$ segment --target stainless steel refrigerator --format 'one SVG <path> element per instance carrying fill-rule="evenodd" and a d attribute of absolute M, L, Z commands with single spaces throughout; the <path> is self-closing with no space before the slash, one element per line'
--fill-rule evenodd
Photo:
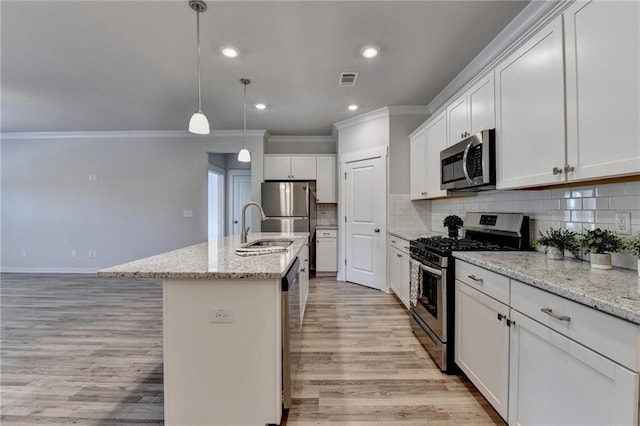
<path fill-rule="evenodd" d="M 309 240 L 313 241 L 316 224 L 316 203 L 315 182 L 264 182 L 261 189 L 262 197 L 262 205 L 267 219 L 262 221 L 261 232 L 306 232 L 310 234 Z M 315 271 L 315 244 L 310 244 L 310 257 L 311 269 Z"/>

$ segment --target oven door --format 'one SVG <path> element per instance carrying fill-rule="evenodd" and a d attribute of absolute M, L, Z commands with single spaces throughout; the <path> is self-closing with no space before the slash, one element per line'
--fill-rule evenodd
<path fill-rule="evenodd" d="M 418 315 L 422 322 L 427 325 L 433 334 L 443 343 L 447 343 L 447 335 L 445 323 L 446 313 L 446 268 L 439 269 L 424 264 L 420 264 L 420 268 L 422 276 L 422 292 L 418 295 L 418 299 L 416 305 L 413 309 L 414 313 Z"/>

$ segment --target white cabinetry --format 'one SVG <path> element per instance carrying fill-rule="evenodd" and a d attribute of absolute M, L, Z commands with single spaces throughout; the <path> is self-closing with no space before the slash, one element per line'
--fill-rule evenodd
<path fill-rule="evenodd" d="M 559 183 L 564 181 L 565 147 L 564 90 L 563 41 L 562 18 L 560 15 L 535 35 L 498 65 L 495 71 L 496 85 L 497 109 L 496 120 L 497 188 L 511 188 L 543 184 Z"/>
<path fill-rule="evenodd" d="M 389 234 L 388 256 L 389 270 L 389 286 L 403 303 L 407 309 L 410 309 L 409 301 L 410 299 L 410 266 L 409 241 Z"/>
<path fill-rule="evenodd" d="M 330 156 L 317 156 L 317 176 L 316 183 L 317 203 L 337 203 L 336 188 L 336 158 L 335 154 Z"/>
<path fill-rule="evenodd" d="M 411 200 L 422 199 L 427 195 L 426 178 L 426 172 L 427 168 L 426 163 L 426 131 L 424 127 L 419 130 L 410 137 L 410 196 Z"/>
<path fill-rule="evenodd" d="M 478 80 L 461 96 L 455 100 L 448 106 L 446 111 L 448 127 L 448 145 L 451 145 L 470 135 L 483 130 L 490 129 L 495 127 L 495 105 L 494 76 L 493 71 Z"/>
<path fill-rule="evenodd" d="M 509 376 L 509 329 L 507 325 L 509 310 L 509 306 L 494 299 L 464 283 L 456 278 L 455 337 L 455 362 L 482 394 L 502 417 L 506 419 L 508 414 Z M 475 277 L 478 281 L 483 279 Z M 508 288 L 508 278 L 506 282 Z"/>
<path fill-rule="evenodd" d="M 638 375 L 591 350 L 512 310 L 511 318 L 515 323 L 512 328 L 511 343 L 509 423 L 513 425 L 637 425 L 638 389 Z"/>
<path fill-rule="evenodd" d="M 337 231 L 332 229 L 329 230 L 325 229 L 316 229 L 316 272 L 319 274 L 335 274 L 337 271 Z"/>
<path fill-rule="evenodd" d="M 264 180 L 316 180 L 316 156 L 293 156 L 271 155 L 264 155 Z"/>
<path fill-rule="evenodd" d="M 301 251 L 299 257 L 300 262 L 299 271 L 299 286 L 300 290 L 299 294 L 300 300 L 300 327 L 302 326 L 306 304 L 308 296 L 309 288 L 309 254 L 308 243 Z"/>
<path fill-rule="evenodd" d="M 447 196 L 446 190 L 441 190 L 441 173 L 440 152 L 447 147 L 447 120 L 446 115 L 444 112 L 433 119 L 426 127 L 426 157 L 425 161 L 426 167 L 426 192 L 427 198 L 433 198 Z"/>
<path fill-rule="evenodd" d="M 636 1 L 592 2 L 575 2 L 564 13 L 565 33 L 567 111 L 567 165 L 575 169 L 566 175 L 571 180 L 596 178 L 623 174 L 638 173 L 640 169 L 640 4 Z"/>

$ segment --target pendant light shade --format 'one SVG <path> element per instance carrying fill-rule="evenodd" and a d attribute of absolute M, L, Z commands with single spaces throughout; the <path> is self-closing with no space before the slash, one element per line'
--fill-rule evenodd
<path fill-rule="evenodd" d="M 200 21 L 199 17 L 200 13 L 206 11 L 207 9 L 206 3 L 202 0 L 190 0 L 189 5 L 196 13 L 197 39 L 197 79 L 198 101 L 198 109 L 192 116 L 189 122 L 189 126 L 188 128 L 189 132 L 196 134 L 205 135 L 210 133 L 210 127 L 209 122 L 206 116 L 202 111 L 201 106 L 201 89 L 200 66 Z"/>
<path fill-rule="evenodd" d="M 242 78 L 244 79 L 240 79 L 240 83 L 244 86 L 244 92 L 243 115 L 243 148 L 239 151 L 238 156 L 238 162 L 251 162 L 251 156 L 250 152 L 246 147 L 246 87 L 252 82 L 248 79 Z"/>

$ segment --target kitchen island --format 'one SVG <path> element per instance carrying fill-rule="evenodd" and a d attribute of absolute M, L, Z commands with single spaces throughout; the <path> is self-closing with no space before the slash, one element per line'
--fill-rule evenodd
<path fill-rule="evenodd" d="M 292 243 L 284 252 L 242 257 L 234 252 L 241 245 L 239 236 L 234 235 L 98 271 L 100 277 L 146 277 L 163 279 L 164 417 L 166 425 L 261 425 L 280 422 L 282 411 L 283 374 L 281 280 L 299 256 L 302 269 L 308 268 L 304 261 L 308 247 L 308 233 L 254 233 L 249 235 L 249 241 L 260 239 L 291 239 Z M 301 298 L 300 313 L 304 311 L 305 293 Z"/>

